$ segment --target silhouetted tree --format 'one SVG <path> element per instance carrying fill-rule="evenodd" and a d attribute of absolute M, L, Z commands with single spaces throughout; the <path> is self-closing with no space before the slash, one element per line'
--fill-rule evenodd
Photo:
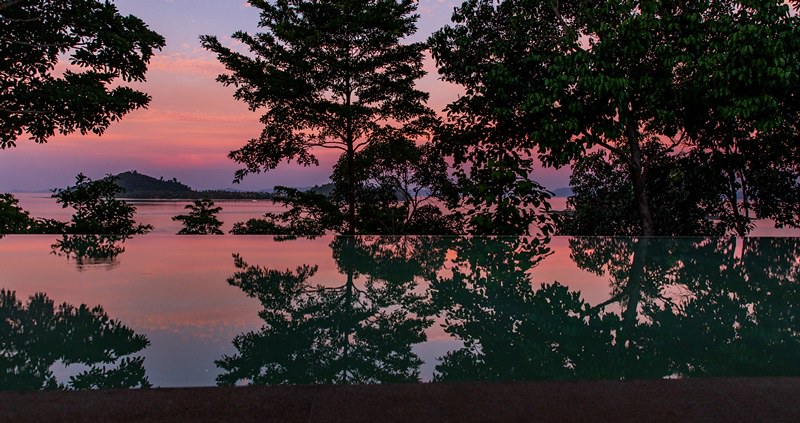
<path fill-rule="evenodd" d="M 512 201 L 533 206 L 545 196 L 512 189 L 527 181 L 535 155 L 547 166 L 564 166 L 602 148 L 616 161 L 625 164 L 642 236 L 655 235 L 653 210 L 662 206 L 654 203 L 648 190 L 650 170 L 642 148 L 645 141 L 656 137 L 670 153 L 685 150 L 701 151 L 716 173 L 729 179 L 728 189 L 718 193 L 718 201 L 730 203 L 734 218 L 741 206 L 757 217 L 773 217 L 782 224 L 799 225 L 800 193 L 798 162 L 798 116 L 797 85 L 800 75 L 800 39 L 797 35 L 799 19 L 782 0 L 689 2 L 613 0 L 596 6 L 570 0 L 531 1 L 527 0 L 467 0 L 453 14 L 454 25 L 439 30 L 430 38 L 432 53 L 445 80 L 464 86 L 465 94 L 448 107 L 449 123 L 438 139 L 439 146 L 452 157 L 478 206 L 501 210 Z M 740 206 L 736 201 L 736 192 L 742 190 L 746 199 Z M 759 158 L 760 151 L 765 151 L 767 160 Z"/>
<path fill-rule="evenodd" d="M 416 89 L 413 83 L 422 76 L 423 43 L 400 44 L 402 40 L 416 31 L 416 3 L 410 0 L 279 0 L 273 3 L 261 0 L 251 0 L 249 4 L 261 10 L 260 26 L 265 32 L 253 35 L 238 31 L 232 37 L 248 47 L 250 54 L 236 52 L 224 46 L 213 36 L 201 36 L 202 46 L 214 52 L 231 73 L 217 78 L 222 84 L 236 86 L 235 98 L 247 102 L 252 110 L 266 109 L 261 121 L 265 126 L 260 136 L 238 150 L 231 152 L 230 157 L 246 167 L 235 174 L 237 182 L 249 173 L 272 170 L 283 160 L 293 160 L 303 165 L 318 164 L 314 150 L 321 148 L 341 150 L 345 161 L 346 233 L 355 233 L 357 224 L 356 153 L 371 143 L 400 139 L 416 140 L 428 134 L 434 119 L 433 112 L 424 105 L 429 95 Z"/>
<path fill-rule="evenodd" d="M 33 224 L 33 220 L 28 212 L 18 206 L 19 201 L 12 194 L 0 194 L 0 234 L 17 233 L 27 233 Z"/>
<path fill-rule="evenodd" d="M 328 231 L 345 232 L 345 216 L 340 208 L 329 196 L 311 191 L 302 191 L 292 188 L 277 186 L 273 192 L 273 202 L 282 203 L 289 206 L 288 210 L 276 213 L 268 212 L 261 218 L 254 218 L 244 222 L 236 222 L 230 233 L 241 235 L 246 234 L 267 234 L 285 236 L 316 236 L 323 235 Z"/>
<path fill-rule="evenodd" d="M 148 346 L 149 342 L 145 336 L 135 334 L 133 330 L 110 318 L 99 305 L 92 308 L 83 305 L 75 307 L 65 303 L 58 306 L 44 294 L 35 294 L 23 305 L 16 297 L 13 291 L 0 290 L 0 384 L 0 390 L 91 389 L 150 387 L 143 365 L 143 357 L 130 357 Z M 80 364 L 89 368 L 71 377 L 67 383 L 61 383 L 54 377 L 51 367 L 58 361 L 65 365 Z"/>
<path fill-rule="evenodd" d="M 646 187 L 651 202 L 658 205 L 652 212 L 654 234 L 659 236 L 674 235 L 720 235 L 735 227 L 737 223 L 728 218 L 719 218 L 724 212 L 724 205 L 719 201 L 722 185 L 711 167 L 705 165 L 693 154 L 670 154 L 656 139 L 642 144 L 643 157 L 647 158 L 648 165 Z M 573 193 L 568 200 L 565 212 L 555 217 L 557 234 L 586 236 L 607 235 L 621 235 L 632 236 L 642 233 L 641 222 L 636 211 L 635 197 L 625 163 L 621 160 L 598 150 L 582 158 L 573 165 L 570 183 Z"/>
<path fill-rule="evenodd" d="M 357 199 L 356 209 L 358 217 L 357 228 L 359 232 L 371 234 L 413 234 L 418 235 L 431 234 L 444 235 L 462 232 L 458 216 L 444 214 L 437 203 L 458 194 L 447 174 L 447 163 L 428 145 L 420 146 L 407 139 L 397 139 L 386 142 L 375 142 L 355 154 L 354 161 Z M 326 192 L 310 190 L 305 192 L 285 187 L 275 187 L 275 197 L 277 201 L 291 206 L 289 210 L 278 213 L 267 213 L 262 219 L 252 219 L 245 223 L 235 225 L 233 232 L 239 234 L 261 233 L 287 235 L 322 235 L 327 231 L 346 232 L 347 196 L 349 175 L 347 158 L 343 156 L 335 166 L 332 177 L 332 189 Z"/>
<path fill-rule="evenodd" d="M 93 0 L 1 0 L 0 5 L 0 149 L 14 146 L 19 137 L 25 134 L 33 141 L 43 143 L 57 133 L 68 134 L 73 132 L 102 134 L 107 127 L 130 111 L 146 106 L 151 99 L 147 94 L 121 84 L 125 82 L 144 81 L 148 63 L 154 52 L 165 46 L 164 38 L 152 31 L 138 17 L 120 15 L 113 2 Z M 68 62 L 65 70 L 62 65 Z"/>
<path fill-rule="evenodd" d="M 147 233 L 153 229 L 151 225 L 137 224 L 133 218 L 136 209 L 125 202 L 114 197 L 123 190 L 115 182 L 115 178 L 111 176 L 94 181 L 80 173 L 76 178 L 76 185 L 67 188 L 55 190 L 52 197 L 65 208 L 72 207 L 75 211 L 70 222 L 66 227 L 66 233 L 71 234 L 90 234 L 126 236 Z"/>
<path fill-rule="evenodd" d="M 409 139 L 392 139 L 384 142 L 375 142 L 356 154 L 354 161 L 356 186 L 358 200 L 357 209 L 359 218 L 358 227 L 362 233 L 394 235 L 406 234 L 419 235 L 448 235 L 462 232 L 459 216 L 444 214 L 438 204 L 458 197 L 457 189 L 448 176 L 446 162 L 430 144 L 418 145 Z M 331 180 L 335 183 L 331 198 L 346 198 L 344 187 L 348 186 L 348 165 L 344 157 L 335 166 Z"/>
<path fill-rule="evenodd" d="M 19 200 L 11 194 L 0 194 L 0 237 L 4 234 L 31 234 L 54 233 L 62 233 L 66 224 L 50 219 L 42 219 L 32 218 L 29 212 L 23 209 L 19 205 Z"/>
<path fill-rule="evenodd" d="M 183 223 L 183 227 L 178 233 L 178 235 L 197 234 L 206 235 L 208 234 L 219 235 L 223 234 L 221 227 L 223 223 L 217 218 L 217 214 L 222 210 L 222 207 L 214 207 L 214 202 L 208 199 L 196 200 L 193 205 L 188 205 L 184 207 L 190 211 L 187 215 L 179 215 L 172 218 L 175 221 L 179 221 Z"/>

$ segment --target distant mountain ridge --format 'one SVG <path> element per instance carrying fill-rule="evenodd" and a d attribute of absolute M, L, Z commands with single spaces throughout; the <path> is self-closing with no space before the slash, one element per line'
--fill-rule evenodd
<path fill-rule="evenodd" d="M 199 199 L 203 198 L 216 199 L 268 199 L 272 197 L 269 193 L 219 190 L 196 191 L 176 179 L 166 180 L 162 177 L 158 179 L 148 175 L 142 174 L 134 170 L 114 175 L 117 179 L 117 184 L 125 190 L 120 197 L 142 199 Z"/>
<path fill-rule="evenodd" d="M 117 179 L 117 185 L 124 189 L 124 195 L 146 195 L 158 193 L 184 194 L 194 192 L 192 188 L 178 181 L 174 178 L 171 180 L 164 180 L 163 177 L 159 179 L 143 174 L 141 174 L 134 170 L 115 175 Z"/>
<path fill-rule="evenodd" d="M 573 190 L 569 187 L 561 187 L 563 188 L 558 188 L 554 190 L 552 190 L 554 197 L 570 197 L 574 195 Z"/>

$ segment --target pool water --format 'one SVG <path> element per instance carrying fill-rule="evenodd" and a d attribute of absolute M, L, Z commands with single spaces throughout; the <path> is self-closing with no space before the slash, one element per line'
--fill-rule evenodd
<path fill-rule="evenodd" d="M 617 379 L 674 377 L 800 375 L 800 238 L 554 238 L 546 244 L 532 238 L 434 237 L 332 237 L 286 240 L 265 236 L 182 236 L 155 234 L 124 240 L 110 238 L 13 235 L 0 238 L 0 380 L 0 389 L 211 386 L 218 384 L 270 384 L 367 383 L 488 380 Z"/>

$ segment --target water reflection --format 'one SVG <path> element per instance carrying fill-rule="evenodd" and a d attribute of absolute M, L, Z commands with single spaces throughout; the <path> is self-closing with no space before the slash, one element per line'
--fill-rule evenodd
<path fill-rule="evenodd" d="M 0 390 L 97 389 L 150 387 L 143 365 L 144 358 L 130 356 L 139 352 L 150 344 L 145 336 L 136 334 L 129 328 L 110 318 L 99 305 L 93 308 L 83 305 L 76 307 L 66 304 L 57 305 L 44 294 L 35 294 L 24 304 L 17 299 L 13 291 L 0 290 Z M 64 366 L 77 365 L 82 370 L 71 376 L 66 383 L 58 381 L 52 369 L 57 364 Z"/>
<path fill-rule="evenodd" d="M 341 280 L 313 282 L 319 270 L 317 263 L 286 270 L 254 266 L 235 255 L 236 274 L 228 281 L 262 303 L 263 329 L 238 336 L 233 341 L 238 353 L 216 362 L 224 371 L 218 383 L 359 383 L 419 380 L 421 360 L 411 347 L 426 340 L 426 333 L 439 329 L 461 344 L 436 358 L 434 381 L 693 377 L 700 376 L 800 375 L 800 309 L 800 240 L 793 238 L 696 239 L 692 238 L 570 238 L 570 259 L 581 269 L 607 278 L 607 299 L 591 305 L 574 287 L 576 271 L 565 274 L 566 280 L 539 280 L 538 267 L 551 253 L 548 247 L 533 239 L 509 238 L 339 237 L 330 246 Z"/>
<path fill-rule="evenodd" d="M 237 272 L 227 281 L 261 302 L 263 310 L 258 314 L 265 323 L 260 330 L 239 335 L 233 341 L 237 354 L 224 357 L 216 363 L 224 371 L 217 379 L 219 384 L 338 383 L 412 382 L 420 380 L 419 368 L 423 361 L 411 350 L 414 345 L 426 341 L 425 331 L 432 323 L 433 310 L 418 282 L 419 278 L 430 278 L 442 267 L 446 251 L 442 239 L 417 237 L 336 237 L 329 246 L 340 276 L 335 280 L 314 281 L 318 265 L 307 265 L 285 270 L 249 265 L 240 255 L 233 255 Z"/>
<path fill-rule="evenodd" d="M 797 239 L 780 238 L 708 239 L 574 239 L 571 243 L 572 254 L 579 266 L 597 272 L 607 272 L 611 278 L 612 297 L 607 303 L 620 305 L 623 318 L 615 343 L 621 357 L 619 376 L 633 377 L 668 376 L 755 376 L 800 374 L 800 339 L 798 329 L 798 279 L 800 248 Z"/>
<path fill-rule="evenodd" d="M 64 235 L 51 246 L 52 254 L 74 261 L 77 269 L 82 270 L 88 267 L 102 267 L 108 269 L 112 269 L 119 265 L 118 256 L 125 251 L 123 244 L 131 236 L 111 235 L 102 235 L 89 234 L 85 235 Z"/>
<path fill-rule="evenodd" d="M 457 246 L 458 254 L 451 273 L 436 280 L 431 286 L 431 295 L 440 313 L 445 331 L 463 342 L 464 346 L 441 357 L 436 369 L 435 381 L 560 379 L 578 376 L 602 376 L 594 367 L 610 355 L 612 330 L 619 320 L 612 315 L 601 315 L 581 299 L 579 294 L 556 282 L 534 286 L 531 281 L 531 271 L 548 253 L 548 248 L 530 240 L 514 238 L 485 239 L 487 238 L 462 239 Z"/>

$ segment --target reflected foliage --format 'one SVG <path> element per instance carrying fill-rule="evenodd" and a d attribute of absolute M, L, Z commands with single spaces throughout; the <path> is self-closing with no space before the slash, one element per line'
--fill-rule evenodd
<path fill-rule="evenodd" d="M 418 278 L 429 278 L 442 266 L 446 249 L 437 238 L 378 237 L 362 238 L 336 237 L 330 246 L 342 281 L 314 281 L 319 268 L 315 265 L 305 265 L 292 269 L 281 270 L 249 265 L 239 255 L 234 256 L 237 271 L 227 282 L 243 290 L 247 295 L 258 299 L 264 308 L 259 314 L 265 325 L 258 331 L 241 334 L 233 340 L 238 354 L 224 357 L 216 363 L 225 372 L 217 378 L 219 384 L 233 384 L 244 381 L 254 384 L 307 383 L 362 383 L 419 381 L 420 358 L 412 351 L 412 346 L 426 340 L 425 330 L 432 324 L 430 305 L 418 286 Z"/>
<path fill-rule="evenodd" d="M 435 379 L 440 381 L 562 379 L 583 376 L 601 376 L 595 367 L 610 356 L 613 331 L 620 321 L 615 315 L 597 313 L 583 300 L 578 292 L 573 292 L 559 282 L 542 284 L 537 288 L 532 282 L 531 271 L 548 253 L 546 246 L 523 238 L 500 238 L 494 239 L 476 238 L 464 240 L 457 247 L 458 254 L 450 276 L 440 277 L 431 287 L 433 301 L 442 314 L 445 331 L 464 343 L 463 347 L 446 354 L 436 368 Z"/>
<path fill-rule="evenodd" d="M 78 270 L 83 270 L 88 267 L 102 266 L 110 269 L 116 267 L 119 263 L 117 257 L 125 251 L 124 243 L 129 237 L 109 235 L 93 235 L 63 235 L 61 239 L 51 246 L 52 254 L 64 257 L 68 260 L 74 260 Z"/>
<path fill-rule="evenodd" d="M 636 370 L 629 376 L 735 376 L 798 375 L 800 370 L 795 358 L 800 354 L 800 341 L 797 318 L 798 278 L 800 270 L 800 244 L 796 238 L 658 239 L 623 240 L 607 238 L 574 239 L 571 246 L 576 263 L 584 269 L 611 276 L 612 298 L 600 306 L 618 304 L 623 320 L 617 343 L 624 344 L 627 354 L 626 368 Z"/>
<path fill-rule="evenodd" d="M 610 295 L 606 301 L 590 306 L 580 294 L 559 283 L 537 283 L 535 265 L 540 256 L 526 255 L 513 238 L 483 245 L 472 240 L 461 245 L 451 273 L 440 277 L 431 287 L 432 301 L 440 311 L 445 331 L 463 342 L 463 346 L 442 356 L 436 368 L 435 380 L 491 380 L 634 378 L 800 375 L 800 335 L 798 301 L 800 293 L 800 241 L 791 238 L 737 239 L 683 238 L 679 239 L 573 238 L 570 243 L 573 261 L 586 271 L 610 277 Z"/>
<path fill-rule="evenodd" d="M 150 387 L 143 365 L 144 358 L 130 356 L 139 352 L 150 344 L 145 336 L 136 334 L 129 328 L 108 316 L 100 306 L 90 307 L 83 305 L 76 307 L 65 303 L 58 306 L 44 294 L 37 294 L 29 298 L 25 304 L 18 300 L 13 291 L 0 290 L 0 390 L 98 389 Z M 57 381 L 52 368 L 57 363 L 65 366 L 76 365 L 85 369 L 72 376 L 64 383 Z"/>

